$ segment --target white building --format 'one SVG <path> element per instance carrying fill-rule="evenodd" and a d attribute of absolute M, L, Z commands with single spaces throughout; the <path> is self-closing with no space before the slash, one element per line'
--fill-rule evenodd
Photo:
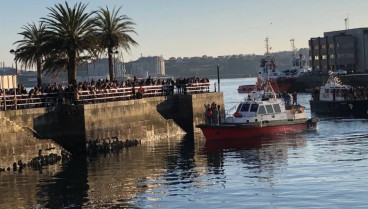
<path fill-rule="evenodd" d="M 130 73 L 141 77 L 154 76 L 164 76 L 165 74 L 165 62 L 162 56 L 154 56 L 152 57 L 142 57 L 135 61 L 131 62 L 129 68 L 131 69 L 127 69 L 127 73 Z"/>

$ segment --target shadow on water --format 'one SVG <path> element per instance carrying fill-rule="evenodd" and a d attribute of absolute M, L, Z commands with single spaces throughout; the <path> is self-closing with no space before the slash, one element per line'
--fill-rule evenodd
<path fill-rule="evenodd" d="M 37 197 L 39 204 L 44 206 L 47 208 L 81 208 L 83 204 L 88 198 L 87 192 L 89 188 L 87 180 L 87 160 L 84 158 L 77 158 L 79 159 L 74 159 L 65 165 L 63 170 L 55 175 L 53 179 L 49 180 L 49 182 L 40 181 L 38 186 L 38 190 Z"/>
<path fill-rule="evenodd" d="M 149 200 L 154 199 L 157 194 L 161 194 L 161 190 L 166 187 L 179 188 L 188 187 L 195 181 L 196 176 L 200 176 L 195 169 L 195 143 L 192 135 L 187 135 L 183 137 L 170 138 L 140 145 L 136 147 L 124 148 L 121 152 L 104 155 L 99 155 L 91 157 L 74 159 L 64 166 L 63 171 L 58 173 L 51 179 L 47 181 L 40 181 L 38 184 L 37 200 L 38 204 L 47 208 L 80 208 L 84 207 L 101 208 L 138 208 L 145 207 L 149 204 Z M 177 190 L 164 191 L 169 194 L 177 192 Z"/>

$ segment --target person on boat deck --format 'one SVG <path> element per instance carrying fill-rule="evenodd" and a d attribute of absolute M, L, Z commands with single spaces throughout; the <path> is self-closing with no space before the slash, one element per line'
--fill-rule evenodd
<path fill-rule="evenodd" d="M 285 92 L 283 97 L 284 99 L 286 108 L 289 108 L 290 106 L 291 97 L 290 94 L 289 94 Z"/>
<path fill-rule="evenodd" d="M 293 101 L 293 105 L 297 105 L 297 94 L 295 91 L 292 95 Z"/>

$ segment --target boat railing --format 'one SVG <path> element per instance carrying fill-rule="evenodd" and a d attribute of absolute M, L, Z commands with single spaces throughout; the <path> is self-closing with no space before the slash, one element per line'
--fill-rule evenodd
<path fill-rule="evenodd" d="M 225 115 L 226 117 L 233 116 L 233 115 L 237 108 L 238 104 L 235 105 L 229 109 L 227 110 L 225 110 Z"/>

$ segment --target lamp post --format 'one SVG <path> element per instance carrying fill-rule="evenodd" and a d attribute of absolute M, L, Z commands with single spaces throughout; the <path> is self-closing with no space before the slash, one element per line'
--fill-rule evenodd
<path fill-rule="evenodd" d="M 18 75 L 17 62 L 16 58 L 17 54 L 21 51 L 18 49 L 17 50 L 11 49 L 10 52 L 12 54 L 14 54 L 15 58 L 14 57 L 16 69 L 15 70 L 15 74 Z"/>
<path fill-rule="evenodd" d="M 217 65 L 217 72 L 218 86 L 218 92 L 220 92 L 220 80 L 219 69 L 219 65 Z"/>
<path fill-rule="evenodd" d="M 125 68 L 124 61 L 123 52 L 121 56 L 122 58 L 122 76 L 124 79 L 126 71 Z"/>

